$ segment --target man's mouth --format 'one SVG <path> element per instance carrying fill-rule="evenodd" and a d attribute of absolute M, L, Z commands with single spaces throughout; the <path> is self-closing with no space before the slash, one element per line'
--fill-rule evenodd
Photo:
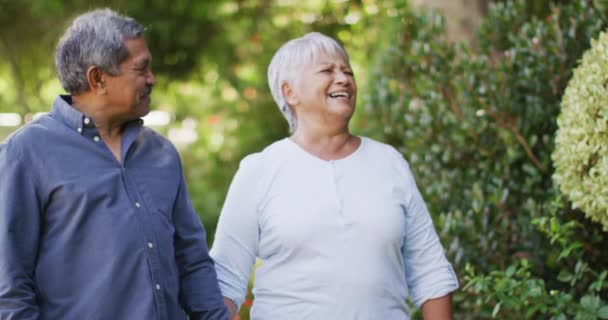
<path fill-rule="evenodd" d="M 141 96 L 144 97 L 146 97 L 150 95 L 152 91 L 152 87 L 150 86 L 151 87 L 147 87 L 145 91 L 143 92 Z"/>

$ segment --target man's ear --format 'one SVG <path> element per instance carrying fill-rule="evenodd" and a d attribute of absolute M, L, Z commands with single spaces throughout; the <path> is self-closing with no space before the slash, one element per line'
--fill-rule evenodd
<path fill-rule="evenodd" d="M 88 84 L 91 91 L 97 94 L 102 95 L 106 93 L 105 74 L 98 66 L 92 66 L 87 69 L 86 75 Z"/>
<path fill-rule="evenodd" d="M 291 85 L 288 81 L 282 83 L 281 88 L 282 94 L 287 104 L 291 106 L 297 105 L 299 104 L 299 100 L 294 90 L 293 91 L 292 83 Z"/>

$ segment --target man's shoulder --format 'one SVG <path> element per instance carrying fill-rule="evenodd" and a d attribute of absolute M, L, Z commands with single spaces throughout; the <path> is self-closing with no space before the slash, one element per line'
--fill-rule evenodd
<path fill-rule="evenodd" d="M 153 143 L 162 148 L 165 148 L 173 150 L 177 153 L 177 150 L 175 146 L 168 138 L 164 136 L 160 133 L 149 127 L 143 126 L 141 129 L 140 136 L 145 142 L 149 143 Z"/>
<path fill-rule="evenodd" d="M 50 127 L 47 119 L 48 115 L 43 116 L 30 122 L 12 133 L 0 144 L 0 148 L 8 150 L 16 156 L 21 157 L 30 152 L 34 152 L 42 145 L 48 145 L 48 139 L 52 136 L 53 129 Z"/>
<path fill-rule="evenodd" d="M 151 128 L 146 126 L 142 126 L 141 130 L 141 134 L 143 135 L 145 139 L 147 139 L 160 143 L 164 144 L 173 145 L 171 141 L 167 138 L 158 132 Z"/>

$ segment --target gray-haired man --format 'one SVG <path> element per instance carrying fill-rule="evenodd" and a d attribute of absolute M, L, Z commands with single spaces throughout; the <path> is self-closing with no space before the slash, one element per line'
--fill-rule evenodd
<path fill-rule="evenodd" d="M 132 19 L 106 9 L 89 12 L 76 18 L 57 45 L 56 64 L 62 85 L 71 95 L 57 97 L 50 113 L 32 122 L 12 135 L 0 148 L 0 319 L 223 319 L 229 319 L 218 286 L 212 259 L 208 255 L 204 230 L 191 205 L 182 172 L 179 156 L 169 141 L 142 125 L 141 117 L 149 113 L 150 95 L 155 79 L 150 69 L 151 55 L 142 36 L 144 28 Z"/>

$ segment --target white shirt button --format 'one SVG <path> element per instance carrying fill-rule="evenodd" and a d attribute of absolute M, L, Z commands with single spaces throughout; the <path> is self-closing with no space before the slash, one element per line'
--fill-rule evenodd
<path fill-rule="evenodd" d="M 154 244 L 150 242 L 147 244 L 150 249 L 151 249 L 155 246 L 152 245 Z"/>
<path fill-rule="evenodd" d="M 160 290 L 160 288 L 161 288 L 159 284 L 156 284 L 155 288 L 157 289 L 155 290 Z"/>
<path fill-rule="evenodd" d="M 84 118 L 84 122 L 87 126 L 90 122 L 90 119 L 87 117 Z"/>
<path fill-rule="evenodd" d="M 95 142 L 99 142 L 100 138 L 98 136 L 94 136 L 93 139 Z"/>
<path fill-rule="evenodd" d="M 80 134 L 82 132 L 82 128 L 78 127 L 80 128 L 77 128 L 77 130 Z"/>
<path fill-rule="evenodd" d="M 142 207 L 141 206 L 139 202 L 135 202 L 135 206 L 138 208 Z"/>

